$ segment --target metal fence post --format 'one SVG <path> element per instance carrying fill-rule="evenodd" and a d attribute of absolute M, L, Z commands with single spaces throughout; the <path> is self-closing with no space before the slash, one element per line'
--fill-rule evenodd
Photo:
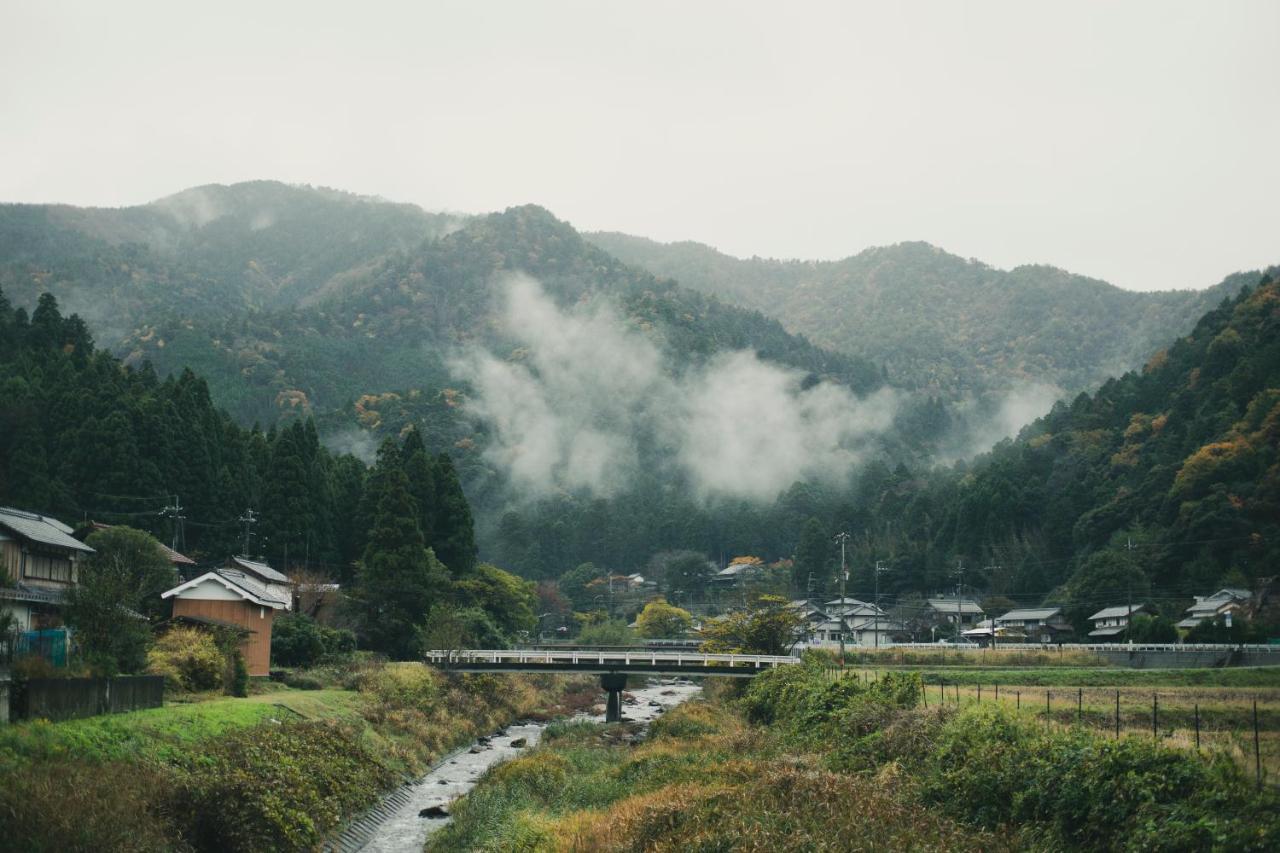
<path fill-rule="evenodd" d="M 1157 726 L 1158 724 L 1158 694 L 1153 693 L 1153 703 L 1152 726 L 1153 738 L 1158 738 Z"/>
<path fill-rule="evenodd" d="M 1118 739 L 1120 735 L 1120 691 L 1117 689 L 1115 696 L 1115 735 Z"/>
<path fill-rule="evenodd" d="M 1253 701 L 1253 723 L 1254 735 L 1255 757 L 1255 771 L 1257 788 L 1261 789 L 1262 785 L 1262 776 L 1260 756 L 1259 727 L 1256 696 Z"/>
<path fill-rule="evenodd" d="M 1198 708 L 1198 703 L 1194 703 L 1194 708 L 1195 750 L 1200 751 L 1200 718 Z"/>
<path fill-rule="evenodd" d="M 1082 723 L 1082 688 L 1078 688 L 1077 719 L 1077 723 L 1080 724 Z"/>

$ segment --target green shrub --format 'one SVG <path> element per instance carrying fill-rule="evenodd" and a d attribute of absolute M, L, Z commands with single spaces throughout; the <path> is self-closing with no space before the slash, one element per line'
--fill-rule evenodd
<path fill-rule="evenodd" d="M 238 649 L 234 652 L 233 665 L 233 672 L 231 688 L 231 695 L 238 697 L 248 697 L 249 675 L 243 653 Z"/>
<path fill-rule="evenodd" d="M 199 629 L 179 626 L 172 628 L 156 640 L 148 655 L 148 673 L 165 676 L 168 688 L 193 692 L 213 689 L 222 686 L 226 659 L 215 638 L 208 632 Z"/>
<path fill-rule="evenodd" d="M 271 660 L 274 665 L 307 667 L 317 662 L 325 652 L 325 648 L 322 631 L 313 618 L 302 613 L 287 613 L 276 618 L 272 627 Z"/>

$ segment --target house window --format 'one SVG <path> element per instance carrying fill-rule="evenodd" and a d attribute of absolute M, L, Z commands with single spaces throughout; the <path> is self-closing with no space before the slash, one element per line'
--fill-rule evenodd
<path fill-rule="evenodd" d="M 32 579 L 46 580 L 70 584 L 72 580 L 72 561 L 65 555 L 35 551 L 25 554 L 24 567 L 24 577 Z"/>

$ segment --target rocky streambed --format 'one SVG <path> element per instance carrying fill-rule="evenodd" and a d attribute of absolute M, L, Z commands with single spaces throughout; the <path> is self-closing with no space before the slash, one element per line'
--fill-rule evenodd
<path fill-rule="evenodd" d="M 447 823 L 451 803 L 471 790 L 485 771 L 537 745 L 548 723 L 529 722 L 514 724 L 449 755 L 423 778 L 392 793 L 379 805 L 349 825 L 344 833 L 325 849 L 340 853 L 416 853 L 421 850 L 428 836 Z M 691 681 L 677 678 L 656 678 L 623 694 L 623 719 L 644 724 L 696 694 L 701 688 Z M 576 715 L 571 719 L 604 722 L 602 705 L 598 713 Z"/>

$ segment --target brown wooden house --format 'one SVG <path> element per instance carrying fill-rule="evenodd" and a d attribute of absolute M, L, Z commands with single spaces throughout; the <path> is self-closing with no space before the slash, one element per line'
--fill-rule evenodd
<path fill-rule="evenodd" d="M 289 603 L 250 574 L 227 568 L 221 568 L 206 573 L 163 593 L 163 598 L 172 600 L 172 618 L 176 621 L 185 621 L 214 626 L 231 627 L 247 633 L 240 644 L 250 676 L 267 676 L 269 672 L 272 625 L 275 612 L 287 610 Z"/>

